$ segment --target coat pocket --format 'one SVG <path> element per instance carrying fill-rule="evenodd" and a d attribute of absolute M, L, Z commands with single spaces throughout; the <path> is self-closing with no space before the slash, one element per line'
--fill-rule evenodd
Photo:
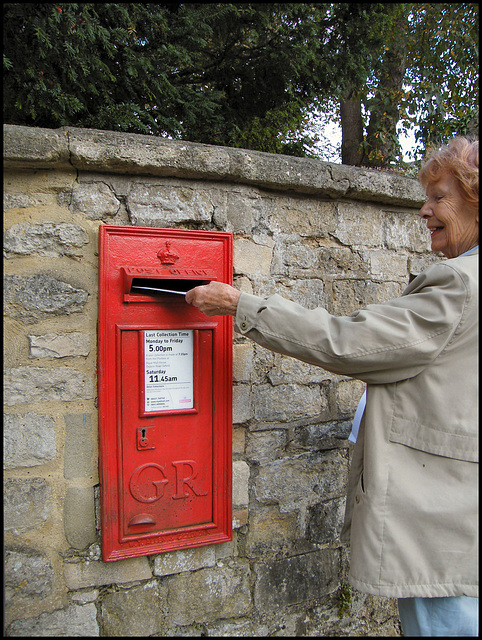
<path fill-rule="evenodd" d="M 394 415 L 392 422 L 389 440 L 424 452 L 449 458 L 472 462 L 478 462 L 478 436 L 466 433 L 461 430 L 446 431 L 426 424 L 417 423 Z"/>

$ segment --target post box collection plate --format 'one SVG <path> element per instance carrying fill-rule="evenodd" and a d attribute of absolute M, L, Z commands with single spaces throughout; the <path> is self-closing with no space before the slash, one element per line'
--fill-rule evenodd
<path fill-rule="evenodd" d="M 185 301 L 184 292 L 195 286 L 215 280 L 232 284 L 232 234 L 221 232 L 102 225 L 100 231 L 99 275 L 98 367 L 99 453 L 102 549 L 103 561 L 109 561 L 229 541 L 232 537 L 231 484 L 232 382 L 232 319 L 227 316 L 207 317 Z"/>

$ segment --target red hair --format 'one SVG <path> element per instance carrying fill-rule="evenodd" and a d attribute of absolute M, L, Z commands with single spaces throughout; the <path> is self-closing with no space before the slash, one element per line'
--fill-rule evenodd
<path fill-rule="evenodd" d="M 471 141 L 467 138 L 459 136 L 454 138 L 446 145 L 431 153 L 419 172 L 419 178 L 422 186 L 438 181 L 444 172 L 451 174 L 457 181 L 463 198 L 472 205 L 478 206 L 479 198 L 479 145 L 478 140 Z"/>

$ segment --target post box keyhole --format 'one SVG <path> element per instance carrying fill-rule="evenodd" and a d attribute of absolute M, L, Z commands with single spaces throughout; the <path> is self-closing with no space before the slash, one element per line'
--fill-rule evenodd
<path fill-rule="evenodd" d="M 149 426 L 145 427 L 137 427 L 137 450 L 146 450 L 155 449 L 155 445 L 153 439 L 153 434 L 154 426 Z"/>

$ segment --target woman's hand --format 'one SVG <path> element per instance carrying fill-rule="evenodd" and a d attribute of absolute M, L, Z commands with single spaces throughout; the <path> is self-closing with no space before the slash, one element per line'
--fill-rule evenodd
<path fill-rule="evenodd" d="M 206 285 L 202 285 L 194 288 L 188 291 L 185 296 L 186 302 L 196 307 L 207 316 L 223 315 L 230 315 L 235 316 L 239 298 L 241 294 L 238 290 L 229 285 L 219 282 L 213 281 Z"/>

